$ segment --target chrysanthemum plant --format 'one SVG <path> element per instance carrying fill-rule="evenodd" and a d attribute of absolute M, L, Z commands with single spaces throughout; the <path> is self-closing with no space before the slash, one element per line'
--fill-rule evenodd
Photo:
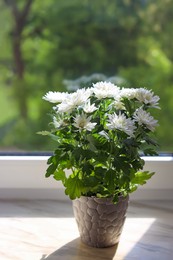
<path fill-rule="evenodd" d="M 140 155 L 156 155 L 155 149 L 157 144 L 153 137 L 157 122 L 151 114 L 151 109 L 155 108 L 159 108 L 158 104 L 159 98 L 150 90 L 142 88 L 120 88 L 109 82 L 98 82 L 90 88 L 79 89 L 73 93 L 49 92 L 42 98 L 50 102 L 55 103 L 52 110 L 52 119 L 50 132 L 46 131 L 39 132 L 43 135 L 49 135 L 56 143 L 56 148 L 53 154 L 48 160 L 48 165 L 46 177 L 53 175 L 56 181 L 61 181 L 65 188 L 65 194 L 69 196 L 72 200 L 81 196 L 112 197 L 115 204 L 119 195 L 127 196 L 130 193 L 135 191 L 139 185 L 143 185 L 155 173 L 147 171 L 143 171 L 144 161 Z M 65 169 L 71 169 L 70 173 Z"/>

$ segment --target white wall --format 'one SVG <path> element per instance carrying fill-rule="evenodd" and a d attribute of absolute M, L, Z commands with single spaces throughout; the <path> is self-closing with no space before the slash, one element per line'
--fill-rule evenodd
<path fill-rule="evenodd" d="M 15 198 L 22 199 L 57 199 L 64 200 L 69 199 L 64 194 L 64 189 L 62 185 L 51 177 L 47 178 L 44 177 L 47 166 L 46 162 L 48 157 L 42 156 L 27 156 L 0 156 L 0 198 L 6 199 L 11 199 Z M 142 199 L 159 199 L 157 200 L 166 199 L 170 200 L 173 199 L 173 157 L 145 157 L 145 161 L 146 161 L 144 169 L 156 172 L 156 174 L 149 180 L 147 184 L 141 187 L 135 192 L 131 196 L 131 200 Z"/>

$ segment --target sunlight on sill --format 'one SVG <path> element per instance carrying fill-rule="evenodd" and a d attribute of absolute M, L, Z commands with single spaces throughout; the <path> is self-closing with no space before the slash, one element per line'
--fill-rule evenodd
<path fill-rule="evenodd" d="M 156 220 L 155 218 L 144 218 L 140 217 L 136 218 L 131 218 L 131 217 L 126 219 L 124 227 L 120 240 L 117 253 L 124 256 L 123 257 L 129 256 L 128 255 L 141 240 L 147 233 Z M 132 229 L 133 226 L 133 231 Z M 122 240 L 122 244 L 121 242 Z M 124 253 L 125 251 L 125 255 Z"/>

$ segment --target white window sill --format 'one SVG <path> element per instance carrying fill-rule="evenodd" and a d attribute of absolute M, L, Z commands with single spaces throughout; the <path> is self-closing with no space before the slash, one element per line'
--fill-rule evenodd
<path fill-rule="evenodd" d="M 64 194 L 64 188 L 60 183 L 55 181 L 52 177 L 48 178 L 44 177 L 47 166 L 47 156 L 0 156 L 0 198 L 7 199 L 55 199 L 64 200 L 69 199 Z M 156 199 L 160 200 L 164 199 L 171 200 L 173 197 L 173 157 L 169 156 L 158 156 L 156 157 L 144 157 L 145 161 L 145 165 L 144 170 L 148 170 L 156 172 L 154 176 L 149 180 L 147 184 L 139 188 L 135 193 L 131 194 L 131 199 L 152 199 L 152 200 Z"/>

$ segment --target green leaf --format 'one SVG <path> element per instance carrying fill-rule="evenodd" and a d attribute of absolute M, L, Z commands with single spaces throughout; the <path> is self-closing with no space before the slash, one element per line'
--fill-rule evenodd
<path fill-rule="evenodd" d="M 61 154 L 62 156 L 62 152 L 63 150 L 59 148 L 60 149 L 56 149 L 55 152 L 54 152 L 56 157 L 60 156 Z"/>
<path fill-rule="evenodd" d="M 82 182 L 78 177 L 78 175 L 74 176 L 73 178 L 73 176 L 69 176 L 69 177 L 65 182 L 66 190 L 65 188 L 65 193 L 67 196 L 68 194 L 71 200 L 72 198 L 72 200 L 78 197 L 80 197 L 83 190 L 83 186 Z"/>
<path fill-rule="evenodd" d="M 155 140 L 147 135 L 144 137 L 144 140 L 149 144 L 156 146 L 158 145 L 156 140 Z"/>
<path fill-rule="evenodd" d="M 47 168 L 46 175 L 44 176 L 49 177 L 51 175 L 53 175 L 56 170 L 57 166 L 58 165 L 52 164 Z"/>
<path fill-rule="evenodd" d="M 89 175 L 91 176 L 86 176 L 83 181 L 83 183 L 84 187 L 88 189 L 88 190 L 92 190 L 92 188 L 98 186 L 99 182 L 98 178 L 93 175 Z"/>
<path fill-rule="evenodd" d="M 84 149 L 81 147 L 77 147 L 77 148 L 73 150 L 73 156 L 77 162 L 80 160 L 87 160 L 92 159 L 95 154 L 94 152 L 88 149 Z"/>
<path fill-rule="evenodd" d="M 88 176 L 94 169 L 93 165 L 88 162 L 85 162 L 82 166 L 82 172 L 87 174 Z"/>
<path fill-rule="evenodd" d="M 144 149 L 143 153 L 144 151 L 144 155 L 149 155 L 153 156 L 154 155 L 158 155 L 156 151 L 154 149 L 150 148 L 145 148 L 147 149 Z"/>
<path fill-rule="evenodd" d="M 55 180 L 60 181 L 61 179 L 62 183 L 65 183 L 66 179 L 66 177 L 65 172 L 61 169 L 57 169 L 54 173 L 54 179 L 57 179 Z"/>
<path fill-rule="evenodd" d="M 116 156 L 118 157 L 114 157 L 114 159 L 112 163 L 113 163 L 113 165 L 116 169 L 118 171 L 123 170 L 121 171 L 126 171 L 127 169 L 127 172 L 130 168 L 130 164 L 126 161 L 128 159 L 124 156 Z"/>
<path fill-rule="evenodd" d="M 41 131 L 37 132 L 37 134 L 45 136 L 50 136 L 53 140 L 58 141 L 59 137 L 55 135 L 48 131 Z"/>
<path fill-rule="evenodd" d="M 105 165 L 106 167 L 107 163 L 107 160 L 108 156 L 109 156 L 107 152 L 103 151 L 99 151 L 98 153 L 93 156 L 93 157 L 96 161 L 95 165 L 102 164 L 100 165 Z"/>
<path fill-rule="evenodd" d="M 95 134 L 88 136 L 88 141 L 93 144 L 96 148 L 97 149 L 99 150 L 100 148 L 103 149 L 104 149 L 103 147 L 105 146 L 103 145 L 108 143 L 108 141 L 106 137 L 105 139 L 106 132 L 104 136 L 99 134 L 96 134 L 95 132 Z"/>
<path fill-rule="evenodd" d="M 95 167 L 94 171 L 95 175 L 98 179 L 103 180 L 103 179 L 105 176 L 106 169 L 104 167 L 98 166 L 96 167 Z"/>
<path fill-rule="evenodd" d="M 47 164 L 51 164 L 54 157 L 55 156 L 52 156 L 48 158 L 47 163 Z"/>
<path fill-rule="evenodd" d="M 110 170 L 107 171 L 105 177 L 106 186 L 110 193 L 114 193 L 115 189 L 115 182 L 114 184 L 115 176 L 115 171 L 114 171 L 110 169 Z"/>
<path fill-rule="evenodd" d="M 139 171 L 135 173 L 135 177 L 132 179 L 131 183 L 133 184 L 137 184 L 141 185 L 145 184 L 147 180 L 151 178 L 155 173 L 153 172 L 150 173 L 149 171 Z"/>
<path fill-rule="evenodd" d="M 139 158 L 136 159 L 130 162 L 134 170 L 137 171 L 142 169 L 145 163 L 145 161 L 139 157 Z"/>
<path fill-rule="evenodd" d="M 131 193 L 137 190 L 138 186 L 136 183 L 136 185 L 134 184 L 135 185 L 130 185 L 129 190 L 130 194 Z"/>
<path fill-rule="evenodd" d="M 131 105 L 130 99 L 129 101 L 127 98 L 124 98 L 124 103 L 127 110 L 127 112 L 128 110 L 131 115 L 133 112 Z"/>

